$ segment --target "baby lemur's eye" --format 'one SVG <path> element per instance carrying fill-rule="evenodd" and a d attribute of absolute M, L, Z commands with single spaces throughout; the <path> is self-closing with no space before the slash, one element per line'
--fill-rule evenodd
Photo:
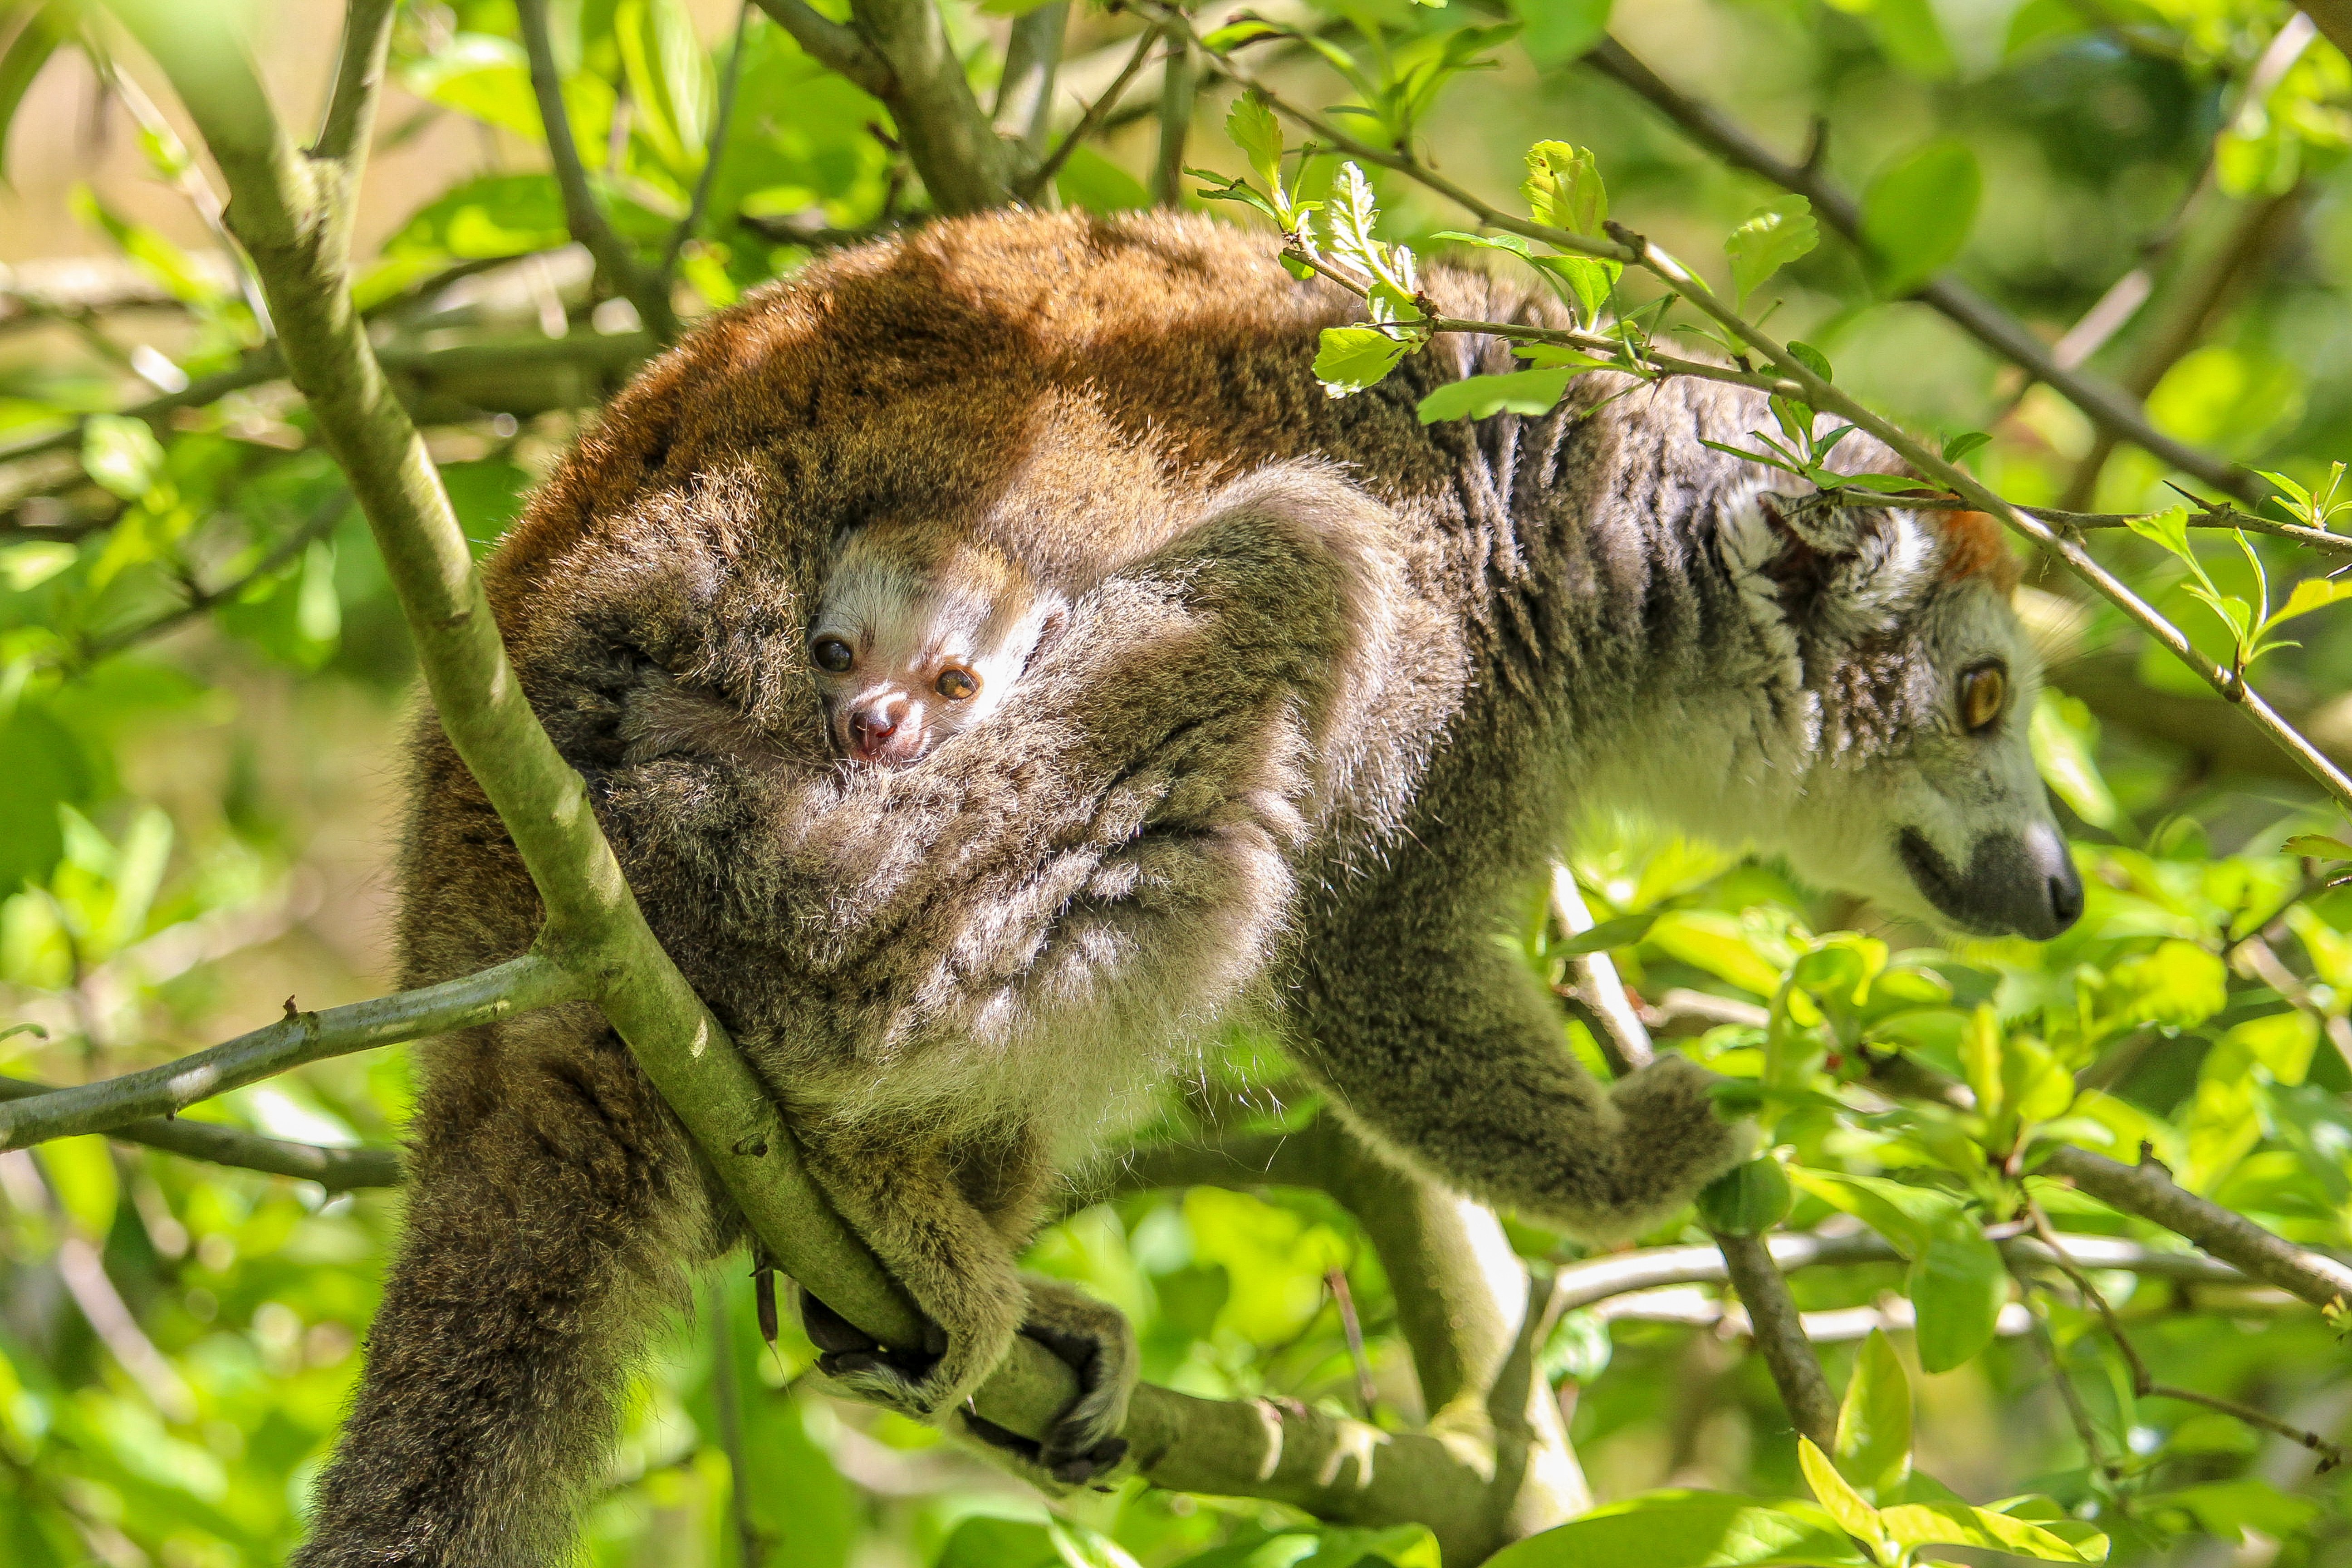
<path fill-rule="evenodd" d="M 2007 696 L 2006 670 L 1999 662 L 1990 662 L 1963 672 L 1958 685 L 1958 706 L 1964 727 L 1970 733 L 1979 732 L 1990 725 L 2001 713 Z"/>
<path fill-rule="evenodd" d="M 854 662 L 854 652 L 846 642 L 837 637 L 826 637 L 818 640 L 812 646 L 812 656 L 815 664 L 823 670 L 836 674 L 849 671 Z"/>
<path fill-rule="evenodd" d="M 950 668 L 941 673 L 935 683 L 935 689 L 941 696 L 951 701 L 960 701 L 972 697 L 979 689 L 979 680 L 971 672 L 961 668 Z"/>

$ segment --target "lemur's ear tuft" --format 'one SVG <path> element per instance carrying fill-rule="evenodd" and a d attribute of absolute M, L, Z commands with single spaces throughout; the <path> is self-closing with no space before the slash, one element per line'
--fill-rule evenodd
<path fill-rule="evenodd" d="M 2021 576 L 2021 565 L 2008 544 L 2004 528 L 1989 514 L 1977 511 L 1960 511 L 1939 514 L 1938 527 L 1943 547 L 1942 577 L 1949 582 L 1981 577 L 2005 596 L 2014 592 Z"/>

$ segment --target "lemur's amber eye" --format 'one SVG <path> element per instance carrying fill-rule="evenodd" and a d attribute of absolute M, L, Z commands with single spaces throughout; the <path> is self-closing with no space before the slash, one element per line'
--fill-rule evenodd
<path fill-rule="evenodd" d="M 2006 701 L 2007 685 L 2005 669 L 1998 663 L 1990 663 L 1969 670 L 1960 677 L 1958 689 L 1958 705 L 1964 727 L 1970 733 L 1981 731 L 1999 719 Z"/>
<path fill-rule="evenodd" d="M 935 683 L 935 689 L 940 695 L 951 701 L 964 700 L 975 695 L 979 689 L 979 679 L 970 671 L 955 668 L 950 668 L 941 673 Z"/>
<path fill-rule="evenodd" d="M 812 658 L 819 668 L 830 673 L 845 673 L 850 669 L 854 662 L 854 652 L 846 642 L 837 637 L 824 637 L 813 644 Z"/>

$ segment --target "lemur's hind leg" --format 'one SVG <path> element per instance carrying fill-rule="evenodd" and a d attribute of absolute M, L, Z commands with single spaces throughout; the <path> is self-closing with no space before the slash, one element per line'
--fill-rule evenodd
<path fill-rule="evenodd" d="M 1118 1436 L 1139 1364 L 1132 1331 L 1122 1315 L 1059 1281 L 1021 1274 L 1014 1266 L 1014 1247 L 1026 1240 L 1048 1168 L 1041 1153 L 1018 1138 L 985 1146 L 881 1147 L 814 1131 L 807 1142 L 811 1166 L 843 1213 L 932 1321 L 937 1332 L 923 1347 L 880 1346 L 814 1297 L 803 1299 L 803 1321 L 821 1354 L 819 1371 L 851 1393 L 929 1421 L 942 1421 L 965 1403 L 1008 1352 L 1016 1333 L 1032 1337 L 1070 1365 L 1079 1380 L 1080 1395 L 1037 1443 L 967 1414 L 971 1433 L 1006 1452 L 1041 1485 L 1078 1485 L 1114 1467 L 1127 1449 Z"/>
<path fill-rule="evenodd" d="M 936 1424 L 962 1404 L 1002 1360 L 1026 1313 L 1026 1293 L 1008 1241 L 970 1201 L 943 1147 L 881 1135 L 861 1135 L 817 1125 L 803 1128 L 809 1167 L 842 1215 L 929 1318 L 932 1331 L 923 1345 L 878 1346 L 820 1302 L 804 1300 L 804 1320 L 821 1352 L 817 1370 L 847 1393 Z"/>

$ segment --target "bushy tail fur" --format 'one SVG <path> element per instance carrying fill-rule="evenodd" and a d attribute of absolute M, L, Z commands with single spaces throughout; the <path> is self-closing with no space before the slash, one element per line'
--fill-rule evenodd
<path fill-rule="evenodd" d="M 591 1008 L 566 1006 L 436 1041 L 416 1117 L 404 1234 L 370 1340 L 366 1373 L 335 1458 L 319 1485 L 309 1542 L 292 1560 L 298 1568 L 539 1568 L 571 1559 L 578 1512 L 599 1480 L 614 1435 L 624 1378 L 665 1312 L 684 1300 L 684 1269 L 716 1248 L 711 1212 L 685 1138 L 621 1044 Z"/>

